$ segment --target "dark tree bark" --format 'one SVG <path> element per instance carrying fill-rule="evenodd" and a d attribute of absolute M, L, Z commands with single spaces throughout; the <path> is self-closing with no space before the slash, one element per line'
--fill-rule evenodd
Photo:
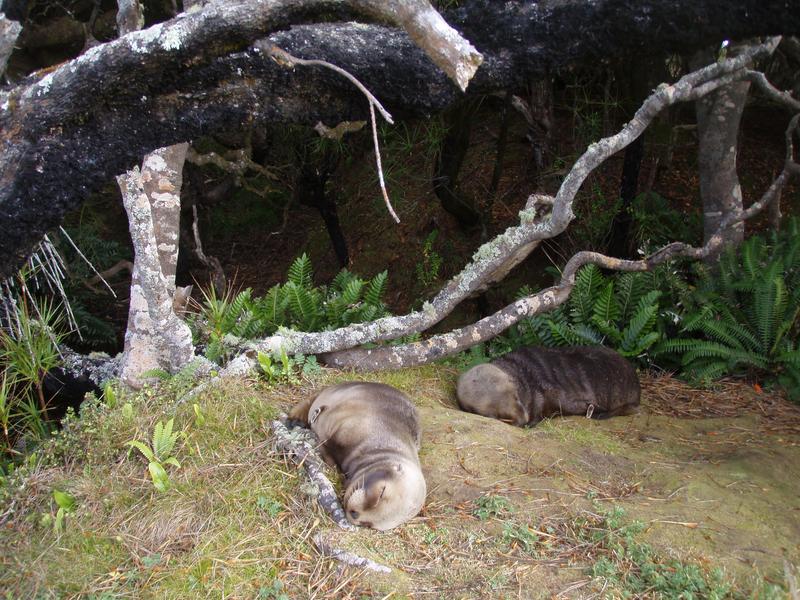
<path fill-rule="evenodd" d="M 344 267 L 349 264 L 349 254 L 345 237 L 340 224 L 335 195 L 331 191 L 326 189 L 327 183 L 336 166 L 336 159 L 327 152 L 324 156 L 317 158 L 306 155 L 302 160 L 303 161 L 294 182 L 294 194 L 299 203 L 315 208 L 319 213 L 324 222 L 340 266 Z"/>
<path fill-rule="evenodd" d="M 257 39 L 295 24 L 327 18 L 366 16 L 367 10 L 355 10 L 343 0 L 280 0 L 266 6 L 253 0 L 238 0 L 207 5 L 200 11 L 99 46 L 79 58 L 0 93 L 0 254 L 0 279 L 14 272 L 44 234 L 93 192 L 155 149 L 214 132 L 239 130 L 266 122 L 335 122 L 366 118 L 364 98 L 337 75 L 314 69 L 285 70 L 248 47 Z M 671 3 L 612 0 L 570 0 L 553 5 L 518 1 L 500 3 L 476 0 L 447 15 L 449 22 L 484 53 L 484 63 L 469 87 L 478 94 L 516 86 L 550 69 L 598 59 L 613 60 L 635 53 L 687 52 L 728 38 L 739 39 L 756 35 L 800 32 L 800 0 L 723 2 L 719 0 L 679 0 Z M 368 85 L 397 116 L 431 113 L 454 102 L 460 92 L 398 28 L 345 24 L 319 24 L 274 33 L 269 40 L 300 57 L 322 58 L 346 68 Z"/>
<path fill-rule="evenodd" d="M 478 107 L 478 102 L 472 100 L 461 103 L 446 113 L 445 120 L 446 133 L 436 156 L 433 178 L 433 189 L 443 208 L 449 213 L 454 216 L 462 228 L 472 228 L 480 222 L 480 216 L 471 199 L 465 196 L 458 183 L 458 178 L 469 144 L 473 119 Z"/>

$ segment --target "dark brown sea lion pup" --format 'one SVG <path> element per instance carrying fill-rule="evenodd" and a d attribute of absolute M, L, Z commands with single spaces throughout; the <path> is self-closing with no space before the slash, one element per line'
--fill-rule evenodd
<path fill-rule="evenodd" d="M 316 396 L 298 404 L 289 415 L 290 420 L 308 423 L 320 440 L 323 458 L 330 464 L 338 466 L 347 479 L 343 505 L 348 519 L 352 524 L 383 530 L 391 529 L 417 515 L 423 506 L 426 494 L 426 483 L 421 470 L 418 457 L 420 431 L 416 409 L 408 397 L 397 389 L 384 384 L 363 382 L 349 382 L 326 388 Z"/>
<path fill-rule="evenodd" d="M 523 347 L 489 363 L 478 365 L 461 374 L 457 384 L 458 403 L 463 410 L 498 419 L 520 426 L 532 426 L 547 417 L 555 415 L 584 415 L 594 418 L 604 418 L 637 412 L 640 400 L 640 385 L 634 369 L 622 356 L 612 350 L 599 346 L 557 348 Z"/>

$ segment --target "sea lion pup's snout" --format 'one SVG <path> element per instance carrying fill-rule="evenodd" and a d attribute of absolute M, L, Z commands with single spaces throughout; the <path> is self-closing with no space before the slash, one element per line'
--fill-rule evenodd
<path fill-rule="evenodd" d="M 501 420 L 515 425 L 522 426 L 528 423 L 529 419 L 528 409 L 520 402 L 516 381 L 505 371 L 492 364 L 486 363 L 476 366 L 465 372 L 459 377 L 457 385 L 457 397 L 458 403 L 462 410 Z"/>
<path fill-rule="evenodd" d="M 420 432 L 416 409 L 408 397 L 397 389 L 384 384 L 361 382 L 349 382 L 326 388 L 315 399 L 302 402 L 292 409 L 291 418 L 308 423 L 319 439 L 321 452 L 326 461 L 337 466 L 346 476 L 346 488 L 343 505 L 348 519 L 353 524 L 382 530 L 391 529 L 412 518 L 423 508 L 427 488 L 418 459 Z"/>

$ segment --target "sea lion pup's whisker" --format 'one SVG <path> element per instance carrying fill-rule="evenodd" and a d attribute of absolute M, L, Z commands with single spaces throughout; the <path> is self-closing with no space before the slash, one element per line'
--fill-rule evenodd
<path fill-rule="evenodd" d="M 312 401 L 307 400 L 292 411 L 316 416 L 308 421 L 321 442 L 320 446 L 323 456 L 337 465 L 347 478 L 343 504 L 348 520 L 356 524 L 383 530 L 392 528 L 414 517 L 423 508 L 426 492 L 426 484 L 420 468 L 417 451 L 420 435 L 416 409 L 406 395 L 392 387 L 383 384 L 360 382 L 350 382 L 326 388 Z"/>
<path fill-rule="evenodd" d="M 457 382 L 457 396 L 459 405 L 463 410 L 494 418 L 519 426 L 534 425 L 544 418 L 559 415 L 582 415 L 599 419 L 636 412 L 640 399 L 640 385 L 634 369 L 625 359 L 612 350 L 598 346 L 557 348 L 525 347 L 514 351 L 492 362 L 475 366 L 462 374 Z"/>

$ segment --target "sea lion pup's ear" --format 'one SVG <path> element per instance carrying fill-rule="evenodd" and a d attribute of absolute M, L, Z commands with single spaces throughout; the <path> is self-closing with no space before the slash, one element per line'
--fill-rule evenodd
<path fill-rule="evenodd" d="M 396 463 L 394 466 L 394 470 L 399 473 L 402 473 L 403 471 L 403 467 L 401 463 Z"/>

